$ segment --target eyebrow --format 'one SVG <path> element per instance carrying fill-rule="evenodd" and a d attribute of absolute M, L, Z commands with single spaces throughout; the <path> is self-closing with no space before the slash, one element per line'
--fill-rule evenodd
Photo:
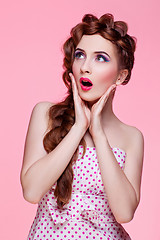
<path fill-rule="evenodd" d="M 110 58 L 111 58 L 109 54 L 104 51 L 96 51 L 93 53 L 100 54 L 105 54 Z M 79 50 L 83 52 L 86 52 L 84 50 L 80 48 L 76 48 L 75 51 Z"/>

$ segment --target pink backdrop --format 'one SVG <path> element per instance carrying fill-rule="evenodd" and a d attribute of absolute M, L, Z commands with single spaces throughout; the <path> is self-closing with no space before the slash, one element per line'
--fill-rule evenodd
<path fill-rule="evenodd" d="M 160 5 L 158 0 L 138 0 L 130 1 L 126 0 L 116 1 L 98 0 L 85 0 L 77 1 L 73 0 L 61 1 L 48 1 L 34 0 L 22 1 L 18 0 L 10 1 L 6 0 L 1 2 L 0 11 L 0 70 L 1 92 L 0 97 L 1 125 L 1 165 L 0 182 L 1 186 L 0 211 L 0 239 L 6 240 L 13 239 L 19 240 L 26 239 L 32 222 L 36 212 L 37 206 L 26 202 L 23 198 L 20 183 L 20 172 L 22 161 L 24 142 L 31 112 L 34 105 L 40 101 L 57 101 L 62 99 L 66 90 L 61 78 L 62 72 L 62 59 L 61 46 L 69 34 L 70 29 L 81 20 L 82 16 L 86 13 L 92 13 L 97 15 L 98 17 L 107 12 L 111 13 L 115 16 L 115 20 L 123 20 L 128 22 L 130 34 L 136 36 L 138 40 L 137 47 L 135 64 L 131 80 L 128 85 L 119 87 L 114 100 L 114 110 L 117 115 L 123 122 L 137 127 L 143 132 L 145 139 L 145 154 L 142 183 L 141 200 L 133 220 L 124 226 L 131 236 L 133 240 L 160 240 L 160 234 L 159 229 L 160 197 L 159 188 L 160 176 L 159 171 L 160 167 L 159 154 L 158 150 L 160 146 L 159 134 L 160 130 L 159 94 L 160 88 L 159 69 L 160 37 L 159 26 L 160 18 L 159 11 Z"/>

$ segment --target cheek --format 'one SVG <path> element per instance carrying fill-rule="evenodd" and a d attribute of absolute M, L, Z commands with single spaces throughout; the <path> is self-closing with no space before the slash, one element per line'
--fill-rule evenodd
<path fill-rule="evenodd" d="M 116 78 L 117 74 L 117 70 L 110 68 L 112 69 L 106 69 L 102 70 L 101 68 L 101 71 L 98 71 L 99 81 L 102 83 L 112 83 Z"/>

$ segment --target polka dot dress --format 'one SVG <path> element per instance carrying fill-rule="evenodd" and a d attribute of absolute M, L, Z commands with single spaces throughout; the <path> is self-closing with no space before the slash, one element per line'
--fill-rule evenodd
<path fill-rule="evenodd" d="M 61 210 L 57 207 L 56 199 L 54 197 L 55 183 L 39 202 L 36 215 L 31 227 L 27 240 L 52 240 L 56 239 L 61 240 L 84 240 L 88 239 L 105 240 L 131 240 L 130 236 L 125 230 L 122 225 L 117 222 L 109 206 L 103 184 L 96 154 L 96 149 L 93 147 L 88 147 L 84 156 L 82 158 L 83 150 L 83 146 L 79 145 L 79 155 L 77 161 L 73 165 L 74 176 L 72 188 L 72 194 L 70 202 Z M 122 150 L 118 148 L 111 148 L 121 168 L 124 168 L 126 153 Z"/>

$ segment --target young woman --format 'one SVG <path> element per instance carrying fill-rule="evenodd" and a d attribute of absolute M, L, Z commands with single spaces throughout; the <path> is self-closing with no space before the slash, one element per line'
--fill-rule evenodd
<path fill-rule="evenodd" d="M 36 239 L 102 239 L 127 240 L 131 239 L 121 224 L 132 220 L 137 207 L 140 201 L 140 191 L 144 149 L 144 141 L 143 134 L 136 127 L 127 125 L 118 119 L 114 113 L 112 107 L 113 98 L 117 87 L 128 83 L 134 63 L 135 39 L 127 34 L 127 23 L 120 21 L 114 21 L 113 14 L 106 14 L 99 18 L 87 13 L 83 18 L 81 23 L 77 24 L 71 31 L 71 36 L 64 44 L 64 68 L 63 79 L 68 89 L 68 94 L 65 100 L 57 104 L 46 102 L 40 102 L 33 108 L 26 139 L 23 163 L 21 173 L 21 181 L 24 198 L 31 203 L 38 203 L 37 213 L 28 236 L 28 240 Z"/>

